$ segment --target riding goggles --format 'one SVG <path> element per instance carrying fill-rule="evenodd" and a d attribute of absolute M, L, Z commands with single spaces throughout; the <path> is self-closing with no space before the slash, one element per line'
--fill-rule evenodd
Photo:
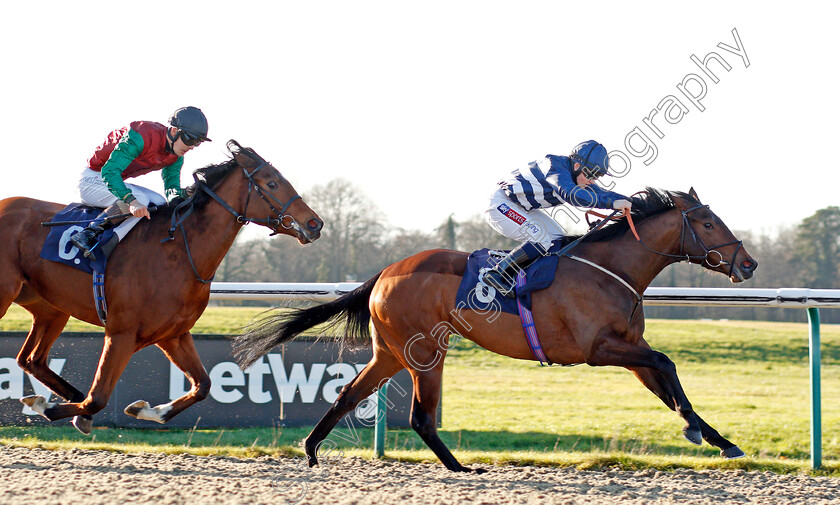
<path fill-rule="evenodd" d="M 592 180 L 596 180 L 603 176 L 604 172 L 599 167 L 595 167 L 583 166 L 581 170 L 583 174 L 587 179 Z"/>
<path fill-rule="evenodd" d="M 185 145 L 192 147 L 196 146 L 205 141 L 205 137 L 181 131 L 180 134 L 180 138 Z"/>

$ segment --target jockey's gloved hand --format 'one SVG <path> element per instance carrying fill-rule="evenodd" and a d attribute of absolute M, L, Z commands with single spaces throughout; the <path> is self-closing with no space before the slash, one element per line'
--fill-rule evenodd
<path fill-rule="evenodd" d="M 179 198 L 183 199 L 186 198 L 186 190 L 182 188 L 170 188 L 165 190 L 165 197 L 167 202 L 171 202 L 176 199 Z"/>
<path fill-rule="evenodd" d="M 625 199 L 618 199 L 613 204 L 613 208 L 616 210 L 621 210 L 624 215 L 630 212 L 632 206 L 631 202 Z"/>
<path fill-rule="evenodd" d="M 150 219 L 150 213 L 147 207 L 140 202 L 141 201 L 134 199 L 129 205 L 129 212 L 135 217 L 141 218 L 144 217 Z"/>

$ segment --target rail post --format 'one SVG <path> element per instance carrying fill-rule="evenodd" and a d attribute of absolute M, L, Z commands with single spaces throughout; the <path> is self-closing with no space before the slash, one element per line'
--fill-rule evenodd
<path fill-rule="evenodd" d="M 821 465 L 821 393 L 820 372 L 821 362 L 820 339 L 820 317 L 818 308 L 812 307 L 807 309 L 809 322 L 809 350 L 811 395 L 811 469 L 818 469 Z"/>
<path fill-rule="evenodd" d="M 375 430 L 374 436 L 375 440 L 374 443 L 375 453 L 377 458 L 383 458 L 385 450 L 385 438 L 387 427 L 387 396 L 388 382 L 385 382 L 377 392 L 377 406 Z"/>

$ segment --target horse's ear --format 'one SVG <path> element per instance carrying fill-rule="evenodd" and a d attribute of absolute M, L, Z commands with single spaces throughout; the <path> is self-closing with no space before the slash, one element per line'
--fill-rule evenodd
<path fill-rule="evenodd" d="M 234 139 L 230 139 L 226 144 L 226 146 L 231 154 L 237 154 L 237 153 L 242 151 L 243 149 L 241 145 L 236 141 Z"/>
<path fill-rule="evenodd" d="M 700 200 L 694 188 L 692 187 L 691 187 L 688 193 L 689 196 L 693 198 L 694 198 L 699 204 Z"/>

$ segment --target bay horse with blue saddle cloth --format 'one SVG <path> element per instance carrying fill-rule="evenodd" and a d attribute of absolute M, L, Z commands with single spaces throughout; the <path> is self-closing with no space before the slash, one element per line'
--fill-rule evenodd
<path fill-rule="evenodd" d="M 745 453 L 698 417 L 685 395 L 673 363 L 665 354 L 652 350 L 643 337 L 645 323 L 641 294 L 666 266 L 684 260 L 727 275 L 734 284 L 750 278 L 758 265 L 719 217 L 699 201 L 695 192 L 665 192 L 649 189 L 646 195 L 632 198 L 632 222 L 626 216 L 586 236 L 559 257 L 553 282 L 548 288 L 531 293 L 531 306 L 544 354 L 550 362 L 566 365 L 621 366 L 631 370 L 648 389 L 685 420 L 684 436 L 695 445 L 705 440 L 728 458 L 742 457 Z M 449 336 L 456 334 L 469 339 L 488 350 L 517 359 L 536 360 L 526 339 L 518 316 L 504 311 L 478 311 L 457 304 L 457 294 L 466 270 L 468 254 L 449 250 L 424 251 L 389 266 L 357 289 L 335 301 L 310 308 L 269 315 L 250 326 L 234 343 L 234 353 L 241 367 L 247 367 L 276 346 L 325 321 L 346 322 L 345 339 L 356 338 L 366 341 L 372 334 L 373 360 L 346 387 L 304 442 L 309 465 L 317 465 L 320 444 L 343 417 L 402 368 L 408 369 L 414 384 L 411 426 L 450 471 L 471 471 L 459 463 L 437 435 L 436 410 L 440 398 L 443 363 L 446 352 L 454 343 Z M 481 295 L 492 293 L 483 285 Z M 569 242 L 582 237 L 565 237 Z"/>
<path fill-rule="evenodd" d="M 294 236 L 302 245 L 318 239 L 323 223 L 279 171 L 253 151 L 231 140 L 227 144 L 232 156 L 230 160 L 195 171 L 196 184 L 187 189 L 189 200 L 176 200 L 155 212 L 150 221 L 139 224 L 111 254 L 106 269 L 104 294 L 109 306 L 102 354 L 90 391 L 84 394 L 48 368 L 48 352 L 71 316 L 95 325 L 103 325 L 95 307 L 90 274 L 40 256 L 49 230 L 41 226 L 64 207 L 58 204 L 20 197 L 0 200 L 0 302 L 0 318 L 14 302 L 33 314 L 33 325 L 17 357 L 19 366 L 69 403 L 52 403 L 37 395 L 20 400 L 51 421 L 73 416 L 73 424 L 84 433 L 90 433 L 93 415 L 104 408 L 122 372 L 135 352 L 154 344 L 187 376 L 192 388 L 184 396 L 164 405 L 153 407 L 141 400 L 126 408 L 127 415 L 163 423 L 207 396 L 211 382 L 195 349 L 190 330 L 208 305 L 211 279 L 244 224 L 255 222 L 277 233 Z"/>

